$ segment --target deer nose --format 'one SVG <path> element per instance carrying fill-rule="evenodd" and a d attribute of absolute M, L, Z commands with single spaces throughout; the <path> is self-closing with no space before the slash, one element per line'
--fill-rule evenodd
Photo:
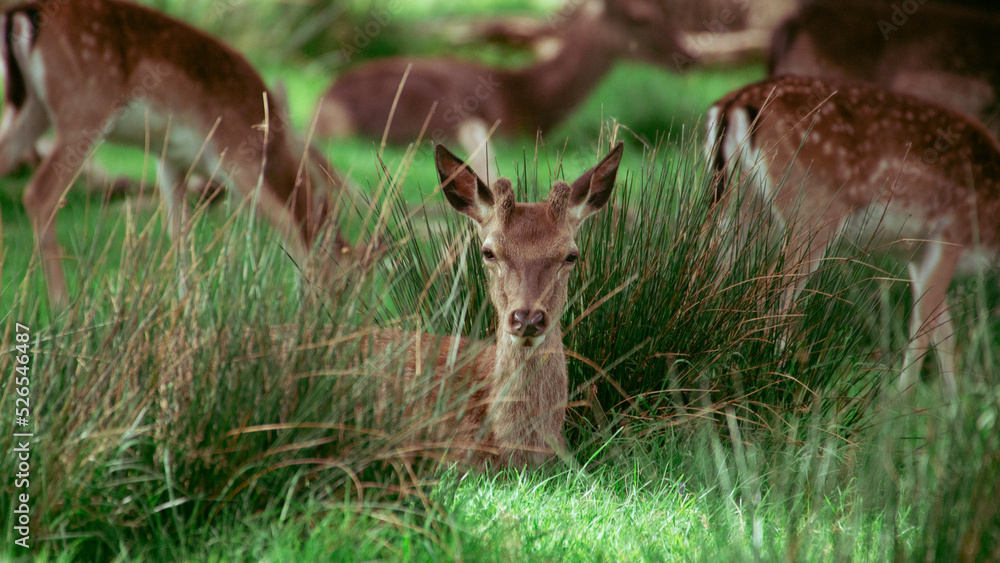
<path fill-rule="evenodd" d="M 510 324 L 512 330 L 521 336 L 530 337 L 542 334 L 547 329 L 547 316 L 543 310 L 535 310 L 521 309 L 514 311 L 511 315 Z"/>

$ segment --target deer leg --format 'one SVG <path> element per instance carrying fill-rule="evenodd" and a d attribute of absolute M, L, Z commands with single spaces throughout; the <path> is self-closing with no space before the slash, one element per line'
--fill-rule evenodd
<path fill-rule="evenodd" d="M 799 245 L 792 251 L 793 271 L 796 275 L 796 291 L 793 297 L 797 298 L 807 283 L 809 278 L 817 272 L 823 264 L 827 249 L 842 231 L 844 220 L 840 218 L 824 218 L 819 225 L 814 227 L 806 226 L 807 233 L 802 238 L 792 239 Z"/>
<path fill-rule="evenodd" d="M 20 109 L 16 109 L 12 104 L 5 104 L 3 121 L 0 127 L 0 176 L 10 173 L 17 165 L 26 160 L 32 160 L 35 155 L 35 144 L 50 126 L 50 121 L 42 104 L 33 96 L 27 98 L 26 102 Z"/>
<path fill-rule="evenodd" d="M 780 297 L 779 305 L 780 319 L 787 319 L 791 315 L 796 303 L 804 290 L 811 276 L 821 267 L 827 248 L 840 230 L 842 224 L 842 220 L 823 218 L 818 226 L 813 227 L 809 222 L 797 226 L 789 225 L 785 227 L 792 230 L 788 238 L 789 244 L 785 250 L 787 268 L 779 273 L 785 285 Z M 781 350 L 785 349 L 793 322 L 786 320 L 780 332 L 779 345 Z"/>
<path fill-rule="evenodd" d="M 68 303 L 68 294 L 63 270 L 61 264 L 61 252 L 56 238 L 55 217 L 64 192 L 69 186 L 81 161 L 91 150 L 94 143 L 81 135 L 72 137 L 76 142 L 65 142 L 62 137 L 57 137 L 51 153 L 44 159 L 24 192 L 23 203 L 32 225 L 47 285 L 51 306 L 57 310 L 64 309 Z"/>
<path fill-rule="evenodd" d="M 906 391 L 916 382 L 927 350 L 933 346 L 947 395 L 954 397 L 957 391 L 955 379 L 953 330 L 947 296 L 947 291 L 962 254 L 961 250 L 940 241 L 928 241 L 923 244 L 919 255 L 908 266 L 914 305 L 910 322 L 910 342 L 904 357 L 903 369 L 899 382 L 900 391 Z"/>
<path fill-rule="evenodd" d="M 181 172 L 172 164 L 166 161 L 160 161 L 158 169 L 159 190 L 165 210 L 165 223 L 172 242 L 178 273 L 178 288 L 179 296 L 183 298 L 187 293 L 188 251 L 186 238 L 187 230 L 187 218 L 186 191 L 185 182 Z"/>
<path fill-rule="evenodd" d="M 114 176 L 92 159 L 88 159 L 80 168 L 80 175 L 84 182 L 88 196 L 99 195 L 107 201 L 117 197 L 128 195 L 133 183 L 128 177 Z M 39 139 L 34 146 L 34 156 L 38 159 L 43 159 L 52 152 L 53 142 L 47 139 Z"/>

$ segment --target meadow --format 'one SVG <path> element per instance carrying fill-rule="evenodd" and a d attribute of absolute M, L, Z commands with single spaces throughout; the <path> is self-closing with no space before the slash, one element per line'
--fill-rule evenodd
<path fill-rule="evenodd" d="M 410 415 L 432 384 L 429 375 L 391 397 L 399 410 L 386 414 L 375 407 L 399 366 L 357 362 L 361 334 L 375 325 L 488 338 L 496 329 L 472 228 L 443 204 L 430 149 L 387 146 L 365 139 L 320 143 L 323 153 L 358 185 L 370 207 L 343 209 L 339 217 L 352 240 L 381 236 L 388 254 L 373 271 L 344 278 L 320 293 L 303 282 L 275 236 L 235 201 L 199 208 L 188 294 L 179 296 L 170 241 L 163 236 L 155 197 L 102 202 L 99 185 L 70 190 L 58 221 L 73 304 L 61 317 L 51 314 L 20 195 L 30 173 L 0 178 L 0 382 L 0 452 L 0 560 L 236 561 L 499 560 L 532 561 L 814 560 L 987 561 L 1000 559 L 1000 295 L 997 271 L 978 273 L 952 286 L 960 394 L 946 399 L 932 361 L 912 397 L 897 392 L 911 303 L 902 265 L 870 256 L 864 240 L 844 245 L 824 263 L 788 318 L 772 318 L 790 264 L 763 222 L 750 228 L 761 235 L 741 242 L 734 228 L 719 227 L 700 143 L 702 113 L 716 97 L 765 75 L 763 63 L 684 72 L 620 63 L 568 121 L 546 138 L 497 142 L 498 163 L 522 201 L 542 199 L 555 179 L 573 179 L 606 152 L 612 139 L 627 143 L 614 204 L 583 226 L 565 323 L 571 402 L 564 431 L 570 453 L 535 469 L 467 473 L 441 464 L 442 445 L 414 439 L 443 412 Z M 316 100 L 350 53 L 350 58 L 405 52 L 458 54 L 500 64 L 519 64 L 527 55 L 494 46 L 457 46 L 415 29 L 440 30 L 449 17 L 554 10 L 553 4 L 494 0 L 471 12 L 431 1 L 308 4 L 148 1 L 233 43 L 260 69 L 269 83 L 285 82 L 295 125 L 307 130 Z M 30 549 L 15 544 L 20 506 L 15 410 L 21 353 L 30 365 Z M 110 171 L 154 180 L 143 153 L 103 146 L 95 158 Z M 392 18 L 360 46 L 356 30 L 383 8 Z M 460 405 L 463 389 L 448 390 Z"/>

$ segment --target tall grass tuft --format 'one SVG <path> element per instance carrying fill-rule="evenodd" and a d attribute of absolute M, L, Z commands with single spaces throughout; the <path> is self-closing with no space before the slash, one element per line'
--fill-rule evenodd
<path fill-rule="evenodd" d="M 584 239 L 590 259 L 580 273 L 582 281 L 571 347 L 589 359 L 592 366 L 578 371 L 578 384 L 595 381 L 602 404 L 616 405 L 628 397 L 673 390 L 673 397 L 647 398 L 683 407 L 707 391 L 717 401 L 739 400 L 745 405 L 793 407 L 844 384 L 842 374 L 866 362 L 874 347 L 872 324 L 857 323 L 858 312 L 877 308 L 870 270 L 830 260 L 824 274 L 812 281 L 793 317 L 777 318 L 780 298 L 790 282 L 786 244 L 803 244 L 785 240 L 762 215 L 741 218 L 713 205 L 714 177 L 701 169 L 696 140 L 683 138 L 665 147 L 660 165 L 648 164 L 633 181 L 639 188 L 628 191 L 614 212 L 597 221 Z M 884 374 L 865 376 L 869 387 Z M 817 314 L 810 303 L 820 301 L 825 310 Z"/>
<path fill-rule="evenodd" d="M 15 322 L 33 327 L 31 359 L 31 496 L 33 545 L 66 550 L 83 559 L 100 560 L 122 554 L 168 560 L 206 541 L 217 524 L 231 525 L 260 512 L 285 514 L 306 502 L 347 503 L 363 513 L 400 510 L 400 500 L 422 502 L 433 475 L 428 472 L 453 446 L 434 432 L 440 418 L 469 400 L 458 384 L 454 393 L 429 388 L 429 376 L 404 385 L 393 385 L 405 359 L 405 346 L 390 354 L 371 355 L 366 347 L 388 287 L 397 282 L 390 276 L 376 284 L 365 270 L 353 271 L 318 292 L 298 274 L 267 231 L 245 213 L 231 219 L 221 228 L 201 227 L 194 236 L 197 260 L 187 273 L 188 293 L 179 296 L 171 244 L 143 225 L 126 224 L 120 271 L 108 273 L 85 265 L 105 263 L 99 246 L 95 257 L 83 250 L 78 276 L 86 281 L 69 311 L 46 326 L 40 300 L 27 292 L 15 297 L 11 316 L 4 321 L 3 348 L 12 349 Z M 0 467 L 0 513 L 9 522 L 15 507 L 12 433 L 0 435 L 0 451 L 7 452 Z M 5 382 L 0 398 L 5 413 L 12 413 L 16 387 L 5 380 L 13 371 L 14 354 L 0 355 Z M 383 325 L 402 327 L 415 323 L 403 317 Z M 5 544 L 13 545 L 13 528 L 4 527 Z M 454 301 L 455 310 L 463 310 L 464 291 Z"/>
<path fill-rule="evenodd" d="M 794 318 L 782 319 L 775 315 L 791 267 L 780 244 L 768 244 L 780 236 L 760 217 L 749 218 L 750 226 L 731 220 L 732 228 L 719 227 L 718 214 L 725 213 L 712 205 L 713 179 L 703 170 L 695 139 L 685 137 L 646 153 L 641 168 L 622 173 L 614 206 L 583 226 L 579 239 L 583 257 L 570 284 L 571 301 L 564 322 L 575 399 L 587 398 L 600 412 L 680 412 L 693 408 L 736 400 L 750 412 L 800 408 L 822 394 L 850 397 L 830 404 L 831 408 L 855 408 L 858 418 L 893 366 L 891 356 L 876 362 L 880 319 L 868 313 L 880 309 L 879 282 L 872 277 L 876 271 L 852 258 L 830 259 L 806 291 Z M 411 279 L 392 287 L 393 302 L 403 310 L 420 312 L 424 325 L 451 334 L 459 321 L 451 311 L 457 287 L 470 291 L 469 309 L 462 311 L 465 334 L 482 335 L 492 332 L 481 264 L 465 253 L 475 235 L 462 217 L 447 214 L 425 221 L 405 237 L 404 263 L 413 264 Z M 551 181 L 539 177 L 539 160 L 527 158 L 514 179 L 515 189 L 522 201 L 543 199 Z M 454 257 L 445 271 L 435 270 L 442 256 Z M 745 228 L 755 235 L 741 242 L 738 230 Z"/>

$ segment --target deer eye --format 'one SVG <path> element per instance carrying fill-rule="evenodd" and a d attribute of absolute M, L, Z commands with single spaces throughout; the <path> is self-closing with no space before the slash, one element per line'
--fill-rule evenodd
<path fill-rule="evenodd" d="M 497 258 L 494 253 L 491 249 L 484 247 L 481 251 L 482 257 L 487 261 L 493 261 Z"/>
<path fill-rule="evenodd" d="M 568 265 L 573 265 L 578 261 L 579 257 L 579 252 L 570 252 L 566 257 L 564 262 Z"/>

